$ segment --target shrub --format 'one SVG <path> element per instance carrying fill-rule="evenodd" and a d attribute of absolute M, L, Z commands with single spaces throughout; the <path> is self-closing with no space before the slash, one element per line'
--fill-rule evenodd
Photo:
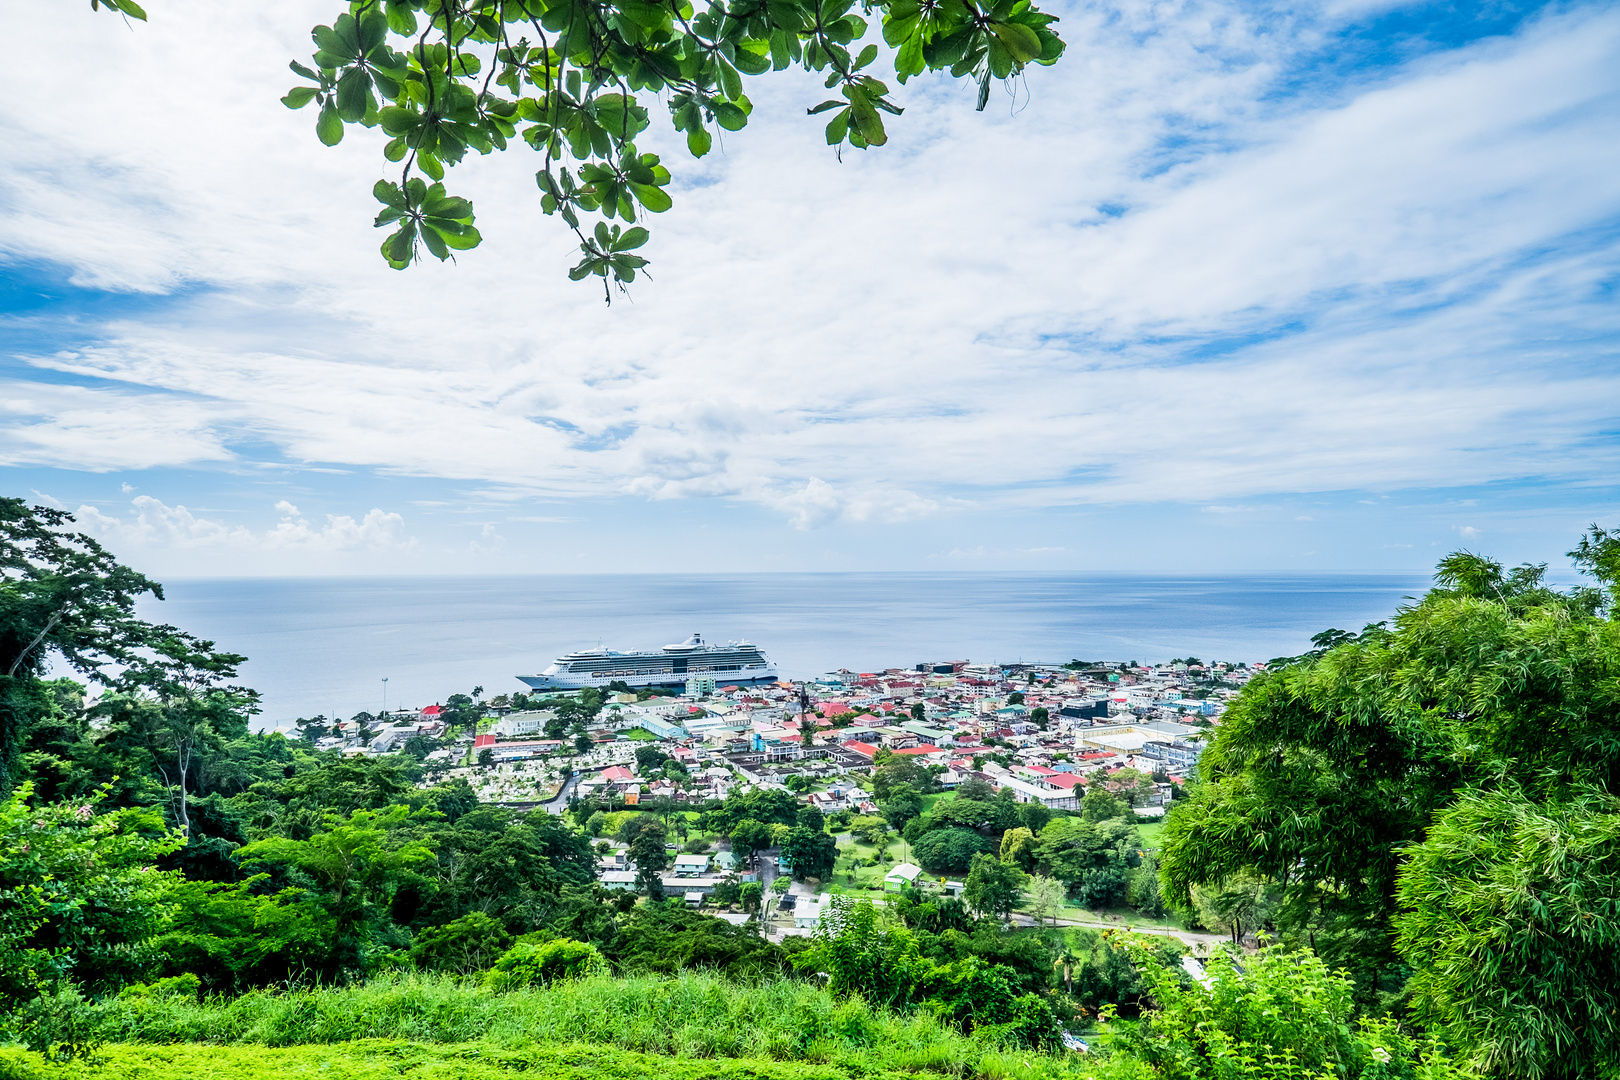
<path fill-rule="evenodd" d="M 486 985 L 497 990 L 508 990 L 534 985 L 547 985 L 560 980 L 607 972 L 607 961 L 593 945 L 568 939 L 557 939 L 543 943 L 521 942 L 503 954 L 485 978 Z"/>

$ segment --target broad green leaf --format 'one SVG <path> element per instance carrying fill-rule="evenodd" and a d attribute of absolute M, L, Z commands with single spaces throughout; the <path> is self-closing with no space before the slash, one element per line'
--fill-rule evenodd
<path fill-rule="evenodd" d="M 730 131 L 738 131 L 747 125 L 747 114 L 739 107 L 729 102 L 716 101 L 713 106 L 716 122 L 723 128 Z"/>
<path fill-rule="evenodd" d="M 329 100 L 321 109 L 317 122 L 317 136 L 323 144 L 329 146 L 337 145 L 342 140 L 344 124 L 334 104 Z"/>
<path fill-rule="evenodd" d="M 373 194 L 377 200 L 389 206 L 402 208 L 407 205 L 407 201 L 397 184 L 386 180 L 380 180 L 374 185 Z"/>
<path fill-rule="evenodd" d="M 421 239 L 430 252 L 442 261 L 447 259 L 450 254 L 450 249 L 443 236 L 438 229 L 425 225 L 420 230 Z"/>
<path fill-rule="evenodd" d="M 701 127 L 695 127 L 687 132 L 687 145 L 693 156 L 700 158 L 709 152 L 712 146 L 712 137 L 706 129 Z"/>
<path fill-rule="evenodd" d="M 143 8 L 133 0 L 116 0 L 116 8 L 124 14 L 141 21 L 147 21 L 147 15 Z"/>
<path fill-rule="evenodd" d="M 646 229 L 638 226 L 626 230 L 615 246 L 615 250 L 620 252 L 635 249 L 645 244 L 650 237 L 650 232 Z"/>
<path fill-rule="evenodd" d="M 339 115 L 345 122 L 358 122 L 366 115 L 370 88 L 370 76 L 358 66 L 348 70 L 338 82 L 335 95 L 335 101 Z"/>
<path fill-rule="evenodd" d="M 722 61 L 719 66 L 720 83 L 727 99 L 735 100 L 742 96 L 742 87 L 740 75 L 734 68 Z"/>
<path fill-rule="evenodd" d="M 290 109 L 298 109 L 309 103 L 318 93 L 318 89 L 313 87 L 296 87 L 291 90 L 281 99 L 282 103 Z"/>
<path fill-rule="evenodd" d="M 312 38 L 320 51 L 342 59 L 352 60 L 358 58 L 357 52 L 351 49 L 337 33 L 330 27 L 319 25 L 312 29 Z"/>
<path fill-rule="evenodd" d="M 870 145 L 884 145 L 888 139 L 879 114 L 865 94 L 854 94 L 851 99 L 850 112 L 864 139 Z"/>
<path fill-rule="evenodd" d="M 393 269 L 401 270 L 409 266 L 413 259 L 413 248 L 416 235 L 415 224 L 409 223 L 385 239 L 380 248 L 381 253 Z"/>
<path fill-rule="evenodd" d="M 826 126 L 826 138 L 828 145 L 839 145 L 844 141 L 849 130 L 850 116 L 850 109 L 846 107 L 838 112 Z"/>
<path fill-rule="evenodd" d="M 388 17 L 374 9 L 361 19 L 359 25 L 359 48 L 361 53 L 368 56 L 386 41 L 388 30 Z"/>
<path fill-rule="evenodd" d="M 663 188 L 651 185 L 631 183 L 630 187 L 637 201 L 650 212 L 661 213 L 670 209 L 673 204 L 672 198 Z"/>
<path fill-rule="evenodd" d="M 1041 55 L 1042 45 L 1038 34 L 1031 28 L 1018 23 L 997 22 L 991 24 L 991 29 L 1013 59 L 1019 64 L 1028 63 Z"/>
<path fill-rule="evenodd" d="M 358 23 L 351 13 L 342 13 L 334 23 L 333 29 L 347 51 L 346 55 L 356 58 L 360 57 L 362 53 Z"/>

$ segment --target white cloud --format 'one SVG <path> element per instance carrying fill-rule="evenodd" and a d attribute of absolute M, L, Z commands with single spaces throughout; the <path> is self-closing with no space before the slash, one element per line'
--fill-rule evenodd
<path fill-rule="evenodd" d="M 133 512 L 126 516 L 106 513 L 93 505 L 80 506 L 75 514 L 81 528 L 103 540 L 115 542 L 122 548 L 177 550 L 205 548 L 235 552 L 278 551 L 329 553 L 398 548 L 412 543 L 404 534 L 403 516 L 373 508 L 358 520 L 348 515 L 327 515 L 325 525 L 312 525 L 287 501 L 278 502 L 275 508 L 286 516 L 272 528 L 257 533 L 247 528 L 199 516 L 183 505 L 170 506 L 153 496 L 139 495 L 131 501 Z"/>
<path fill-rule="evenodd" d="M 1483 534 L 1482 530 L 1472 526 L 1459 526 L 1455 528 L 1457 532 L 1464 540 L 1471 540 L 1479 538 Z"/>
<path fill-rule="evenodd" d="M 611 309 L 561 278 L 571 243 L 539 209 L 522 150 L 471 162 L 452 181 L 476 200 L 487 243 L 455 265 L 389 272 L 376 257 L 368 190 L 378 147 L 358 130 L 333 151 L 314 143 L 311 113 L 288 113 L 276 100 L 324 7 L 311 1 L 229 13 L 201 0 L 175 0 L 132 34 L 79 9 L 36 4 L 16 13 L 23 40 L 73 40 L 85 48 L 70 78 L 47 51 L 14 57 L 0 83 L 17 106 L 0 119 L 0 252 L 70 264 L 78 282 L 152 292 L 202 286 L 155 317 L 118 320 L 96 342 L 32 356 L 52 377 L 0 384 L 0 463 L 104 470 L 273 462 L 469 482 L 492 501 L 632 494 L 651 499 L 726 498 L 770 507 L 798 529 L 1020 507 L 1183 500 L 1229 515 L 1264 494 L 1485 483 L 1528 476 L 1576 482 L 1613 475 L 1614 308 L 1601 291 L 1620 261 L 1594 229 L 1619 213 L 1620 13 L 1588 7 L 1559 12 L 1519 32 L 1319 93 L 1287 91 L 1288 63 L 1327 32 L 1308 10 L 1269 16 L 1226 2 L 1132 0 L 1064 11 L 1070 57 L 1027 78 L 1028 105 L 974 114 L 959 87 L 925 79 L 909 84 L 889 148 L 834 161 L 800 107 L 821 94 L 813 79 L 790 76 L 757 83 L 755 122 L 700 164 L 649 134 L 677 171 L 677 208 L 655 222 L 653 278 Z M 337 551 L 400 543 L 403 520 L 379 510 L 311 525 L 285 500 L 283 521 L 253 544 Z M 115 124 L 63 129 L 52 117 L 111 99 L 140 102 Z M 149 528 L 206 545 L 212 523 L 163 508 Z M 1377 0 L 1340 0 L 1329 16 L 1350 18 Z"/>

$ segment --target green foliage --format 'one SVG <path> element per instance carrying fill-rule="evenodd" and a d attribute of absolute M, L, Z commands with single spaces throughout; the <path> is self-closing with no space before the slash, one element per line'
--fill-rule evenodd
<path fill-rule="evenodd" d="M 90 1018 L 99 1037 L 122 1043 L 286 1046 L 308 1044 L 332 1045 L 368 1038 L 406 1039 L 427 1044 L 484 1043 L 510 1047 L 574 1044 L 701 1059 L 712 1069 L 722 1065 L 714 1058 L 804 1058 L 875 1071 L 929 1069 L 958 1074 L 1001 1046 L 988 1032 L 972 1040 L 926 1013 L 895 1015 L 858 998 L 838 997 L 818 986 L 788 979 L 742 984 L 711 974 L 684 972 L 675 976 L 618 978 L 596 975 L 503 992 L 468 980 L 417 974 L 383 976 L 362 984 L 254 992 L 233 998 L 110 999 L 95 1006 Z"/>
<path fill-rule="evenodd" d="M 67 531 L 75 519 L 63 510 L 29 505 L 17 498 L 0 498 L 0 792 L 11 785 L 26 727 L 54 704 L 40 677 L 54 657 L 71 670 L 117 690 L 146 692 L 164 703 L 218 690 L 230 693 L 251 709 L 257 697 L 248 691 L 226 686 L 244 657 L 215 651 L 212 642 L 197 639 L 171 626 L 150 624 L 136 615 L 136 602 L 145 595 L 162 600 L 162 586 L 118 563 L 93 537 Z M 134 15 L 140 8 L 120 0 L 116 9 Z"/>
<path fill-rule="evenodd" d="M 1350 978 L 1331 971 L 1316 956 L 1272 946 L 1242 957 L 1233 949 L 1217 953 L 1207 964 L 1203 981 L 1188 980 L 1179 968 L 1166 965 L 1138 940 L 1124 943 L 1154 1002 L 1139 1025 L 1117 1032 L 1114 1042 L 1167 1080 L 1227 1080 L 1230 1076 L 1271 1080 L 1369 1080 L 1399 1077 L 1426 1080 L 1451 1080 L 1468 1074 L 1450 1062 L 1432 1040 L 1414 1040 L 1390 1020 L 1356 1020 Z"/>
<path fill-rule="evenodd" d="M 920 792 L 911 783 L 897 783 L 889 786 L 887 796 L 880 800 L 880 809 L 889 826 L 896 829 L 903 829 L 906 824 L 921 814 L 924 806 Z"/>
<path fill-rule="evenodd" d="M 970 829 L 958 827 L 948 827 L 929 832 L 912 842 L 912 855 L 921 867 L 931 872 L 967 872 L 975 856 L 995 851 L 995 842 Z"/>
<path fill-rule="evenodd" d="M 485 983 L 495 989 L 506 990 L 532 986 L 548 986 L 560 980 L 567 980 L 602 974 L 607 971 L 607 961 L 592 944 L 562 938 L 540 943 L 521 942 L 499 957 L 485 979 Z"/>
<path fill-rule="evenodd" d="M 444 925 L 424 928 L 412 943 L 410 954 L 414 963 L 420 968 L 465 973 L 480 971 L 511 955 L 503 952 L 511 942 L 511 936 L 502 924 L 483 912 L 475 911 Z"/>
<path fill-rule="evenodd" d="M 1408 997 L 1414 1014 L 1442 1024 L 1456 1046 L 1507 1076 L 1541 1077 L 1616 1059 L 1611 1008 L 1601 989 L 1614 962 L 1612 920 L 1586 899 L 1614 886 L 1591 863 L 1569 854 L 1587 844 L 1602 848 L 1620 786 L 1620 732 L 1612 722 L 1620 663 L 1620 624 L 1600 616 L 1602 597 L 1590 587 L 1561 593 L 1543 585 L 1543 565 L 1509 569 L 1483 556 L 1460 551 L 1441 561 L 1432 592 L 1359 635 L 1330 630 L 1312 640 L 1316 648 L 1253 680 L 1229 709 L 1200 765 L 1202 783 L 1169 814 L 1161 840 L 1166 899 L 1183 907 L 1202 896 L 1260 908 L 1275 903 L 1272 919 L 1291 940 L 1314 941 L 1328 960 L 1354 971 L 1362 1000 L 1397 1005 Z M 1595 527 L 1574 556 L 1601 577 L 1610 537 Z M 1405 930 L 1395 951 L 1397 918 Z"/>
<path fill-rule="evenodd" d="M 234 884 L 206 881 L 179 882 L 169 897 L 175 907 L 170 923 L 150 940 L 158 974 L 199 979 L 210 991 L 231 992 L 318 974 L 336 976 L 340 971 L 332 966 L 337 930 L 335 918 L 312 890 L 290 887 L 263 893 L 270 876 L 261 873 Z"/>
<path fill-rule="evenodd" d="M 804 825 L 793 827 L 782 847 L 782 855 L 789 861 L 796 879 L 814 878 L 820 880 L 830 879 L 837 856 L 837 846 L 833 837 L 822 831 L 815 831 Z"/>
<path fill-rule="evenodd" d="M 1131 812 L 1130 806 L 1110 792 L 1100 787 L 1094 787 L 1087 791 L 1081 802 L 1081 814 L 1082 820 L 1093 823 L 1127 817 Z"/>
<path fill-rule="evenodd" d="M 827 989 L 838 999 L 855 993 L 866 1000 L 901 1010 L 921 1007 L 967 1031 L 980 1030 L 1019 1046 L 1046 1047 L 1057 1040 L 1056 1021 L 1048 1002 L 1038 993 L 1020 993 L 1017 972 L 970 953 L 942 964 L 922 954 L 917 934 L 883 916 L 871 902 L 834 895 L 809 948 L 792 960 L 798 968 L 827 974 Z"/>
<path fill-rule="evenodd" d="M 964 899 L 968 906 L 980 914 L 1005 917 L 1022 901 L 1022 890 L 1028 876 L 1016 867 L 987 854 L 978 854 L 973 857 L 964 892 Z"/>
<path fill-rule="evenodd" d="M 161 922 L 179 874 L 157 870 L 152 863 L 182 846 L 182 838 L 166 829 L 160 815 L 145 809 L 97 809 L 106 792 L 82 804 L 28 805 L 31 787 L 23 783 L 0 804 L 0 1010 L 17 1007 L 42 994 L 65 993 L 70 979 L 98 993 L 115 988 L 153 961 L 145 940 Z"/>
<path fill-rule="evenodd" d="M 1069 817 L 1054 820 L 1042 831 L 1035 853 L 1037 863 L 1044 873 L 1061 881 L 1082 904 L 1092 907 L 1104 907 L 1116 905 L 1124 896 L 1131 872 L 1139 863 L 1141 841 L 1133 821 L 1118 817 L 1095 822 Z"/>
<path fill-rule="evenodd" d="M 637 151 L 635 140 L 651 121 L 641 94 L 662 95 L 693 156 L 702 157 L 713 146 L 714 130 L 740 131 L 753 111 L 741 80 L 794 65 L 826 74 L 825 86 L 841 95 L 808 110 L 812 114 L 831 111 L 826 141 L 863 149 L 887 142 L 883 114 L 900 115 L 887 86 L 869 71 L 882 50 L 875 42 L 851 53 L 868 28 L 849 0 L 755 0 L 658 6 L 635 0 L 478 0 L 445 11 L 428 0 L 356 0 L 330 25 L 315 26 L 313 65 L 290 65 L 306 81 L 281 99 L 292 110 L 316 105 L 316 136 L 327 146 L 340 142 L 349 123 L 383 130 L 385 159 L 403 165 L 399 182 L 379 181 L 375 195 L 386 206 L 376 225 L 398 227 L 382 245 L 383 257 L 398 270 L 416 260 L 418 241 L 440 260 L 480 243 L 470 202 L 446 194 L 439 180 L 471 150 L 486 155 L 521 139 L 543 156 L 536 177 L 545 214 L 558 214 L 577 235 L 583 256 L 569 276 L 629 284 L 647 260 L 631 253 L 649 238 L 636 219 L 671 209 L 670 174 L 656 155 Z M 878 7 L 900 82 L 929 69 L 977 79 L 982 110 L 993 80 L 1007 80 L 1031 64 L 1052 64 L 1065 47 L 1048 26 L 1056 20 L 1021 0 L 962 0 L 922 5 L 915 0 L 892 0 Z M 593 228 L 582 215 L 601 214 Z"/>
<path fill-rule="evenodd" d="M 1409 988 L 1417 1020 L 1445 1031 L 1487 1075 L 1542 1078 L 1598 1076 L 1620 1065 L 1620 800 L 1585 789 L 1557 802 L 1534 801 L 1511 789 L 1468 794 L 1442 813 L 1399 874 L 1398 895 L 1403 911 L 1397 918 L 1400 952 L 1417 970 Z"/>

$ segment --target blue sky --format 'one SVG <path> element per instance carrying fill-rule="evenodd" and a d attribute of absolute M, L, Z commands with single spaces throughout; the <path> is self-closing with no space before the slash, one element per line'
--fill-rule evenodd
<path fill-rule="evenodd" d="M 394 274 L 377 258 L 370 185 L 381 172 L 380 146 L 359 131 L 331 150 L 277 100 L 329 5 L 291 2 L 246 9 L 198 0 L 164 0 L 134 29 L 80 5 L 35 5 L 13 16 L 22 40 L 75 43 L 21 54 L 0 73 L 9 108 L 0 122 L 0 456 L 9 492 L 67 507 L 130 562 L 161 576 L 485 571 L 991 569 L 1170 572 L 1426 568 L 1455 546 L 1556 564 L 1586 523 L 1619 519 L 1620 12 L 1605 4 L 1228 3 L 1206 0 L 1055 5 L 1070 53 L 975 114 L 969 86 L 913 79 L 886 148 L 834 158 L 802 107 L 825 96 L 808 75 L 753 81 L 754 121 L 698 163 L 657 125 L 644 143 L 672 164 L 676 208 L 654 221 L 653 276 L 612 307 L 565 278 L 571 239 L 539 210 L 527 149 L 470 161 L 451 183 L 475 202 L 486 244 L 456 263 Z"/>

